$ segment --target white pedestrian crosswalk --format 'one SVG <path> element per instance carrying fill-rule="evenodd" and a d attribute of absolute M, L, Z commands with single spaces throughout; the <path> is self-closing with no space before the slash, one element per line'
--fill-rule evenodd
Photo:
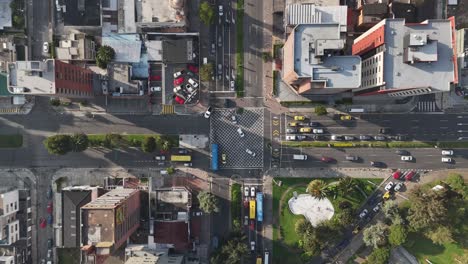
<path fill-rule="evenodd" d="M 437 106 L 435 101 L 421 101 L 417 103 L 417 107 L 416 111 L 419 112 L 439 112 L 440 110 Z"/>

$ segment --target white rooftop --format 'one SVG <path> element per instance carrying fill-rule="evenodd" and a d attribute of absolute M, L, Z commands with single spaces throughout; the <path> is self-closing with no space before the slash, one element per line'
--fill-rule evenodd
<path fill-rule="evenodd" d="M 347 6 L 319 6 L 312 4 L 292 4 L 287 6 L 287 25 L 312 24 L 325 24 L 329 23 L 336 24 L 340 24 L 340 32 L 346 32 L 347 24 Z"/>
<path fill-rule="evenodd" d="M 314 81 L 325 81 L 325 88 L 350 88 L 359 87 L 361 80 L 361 58 L 358 56 L 349 56 L 327 55 L 327 52 L 332 51 L 338 52 L 344 48 L 345 42 L 340 36 L 340 24 L 314 24 L 312 25 L 299 25 L 295 28 L 294 53 L 294 68 L 299 77 L 309 77 Z"/>
<path fill-rule="evenodd" d="M 386 51 L 384 54 L 384 79 L 386 84 L 384 89 L 421 88 L 429 87 L 436 90 L 449 91 L 450 87 L 450 82 L 454 81 L 454 67 L 452 58 L 453 54 L 451 25 L 449 20 L 429 20 L 422 24 L 415 24 L 405 25 L 405 19 L 387 19 L 378 24 L 385 23 L 385 47 Z M 405 46 L 420 62 L 416 60 L 412 63 L 404 63 L 405 51 Z M 405 38 L 410 43 L 415 45 L 414 49 L 408 46 L 408 42 L 405 43 Z"/>
<path fill-rule="evenodd" d="M 15 94 L 55 94 L 55 73 L 54 60 L 50 59 L 45 61 L 17 61 L 8 65 L 9 71 L 9 92 Z"/>
<path fill-rule="evenodd" d="M 12 12 L 10 6 L 10 2 L 13 0 L 0 0 L 0 30 L 4 29 L 6 27 L 11 27 L 12 25 Z"/>
<path fill-rule="evenodd" d="M 107 34 L 103 34 L 102 41 L 102 45 L 107 45 L 113 48 L 115 52 L 115 57 L 114 61 L 119 62 L 132 63 L 136 63 L 140 61 L 142 42 L 140 39 L 139 34 L 119 34 L 109 33 Z"/>
<path fill-rule="evenodd" d="M 162 41 L 160 40 L 149 40 L 145 42 L 145 45 L 147 49 L 148 59 L 148 61 L 162 61 L 163 59 Z"/>

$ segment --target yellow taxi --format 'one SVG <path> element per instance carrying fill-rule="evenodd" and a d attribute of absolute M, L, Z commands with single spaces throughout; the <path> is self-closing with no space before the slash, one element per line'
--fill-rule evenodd
<path fill-rule="evenodd" d="M 294 116 L 294 120 L 297 121 L 301 121 L 305 120 L 305 116 Z"/>
<path fill-rule="evenodd" d="M 290 122 L 288 125 L 291 127 L 297 127 L 298 125 L 298 123 L 296 122 Z"/>
<path fill-rule="evenodd" d="M 389 199 L 391 195 L 389 191 L 388 191 L 383 195 L 383 199 L 387 200 L 388 199 Z"/>
<path fill-rule="evenodd" d="M 302 133 L 311 133 L 312 129 L 307 127 L 303 127 L 302 129 L 301 127 L 299 131 Z"/>
<path fill-rule="evenodd" d="M 339 117 L 341 118 L 339 119 L 344 120 L 352 120 L 352 117 L 349 115 L 343 115 Z"/>

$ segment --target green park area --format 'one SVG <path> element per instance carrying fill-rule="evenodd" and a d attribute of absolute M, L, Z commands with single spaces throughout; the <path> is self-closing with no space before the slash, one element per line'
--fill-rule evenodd
<path fill-rule="evenodd" d="M 274 239 L 273 248 L 274 256 L 273 263 L 297 264 L 304 263 L 322 250 L 325 246 L 330 245 L 342 237 L 342 232 L 346 226 L 352 224 L 357 216 L 357 210 L 361 205 L 383 180 L 381 179 L 360 179 L 346 177 L 342 178 L 326 178 L 322 179 L 310 178 L 275 178 L 273 188 L 273 223 L 274 227 L 273 238 Z M 298 194 L 310 194 L 314 197 L 320 199 L 328 198 L 334 208 L 334 214 L 331 219 L 316 227 L 311 227 L 302 215 L 296 215 L 292 214 L 289 208 L 288 201 L 293 197 L 295 192 Z M 304 236 L 303 233 L 308 233 L 308 236 Z"/>

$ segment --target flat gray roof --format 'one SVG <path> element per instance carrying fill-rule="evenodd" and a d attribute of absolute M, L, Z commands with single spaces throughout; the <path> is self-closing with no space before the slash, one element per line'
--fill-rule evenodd
<path fill-rule="evenodd" d="M 330 56 L 326 55 L 316 58 L 316 54 L 323 54 L 322 52 L 328 50 L 338 51 L 344 48 L 345 41 L 340 36 L 340 24 L 312 24 L 310 25 L 298 25 L 295 29 L 294 52 L 294 65 L 295 71 L 299 76 L 304 78 L 309 77 L 313 80 L 322 80 L 326 81 L 326 88 L 350 88 L 359 87 L 361 83 L 361 58 L 358 56 Z"/>
<path fill-rule="evenodd" d="M 12 27 L 12 13 L 11 9 L 9 5 L 10 5 L 11 0 L 0 0 L 0 30 L 4 29 L 6 27 Z"/>
<path fill-rule="evenodd" d="M 405 19 L 387 19 L 385 29 L 385 40 L 384 65 L 384 79 L 386 84 L 384 89 L 405 88 L 415 88 L 428 87 L 442 91 L 450 91 L 450 84 L 454 79 L 454 67 L 452 59 L 453 54 L 451 25 L 449 20 L 429 20 L 424 24 L 416 24 L 405 25 Z M 417 62 L 410 64 L 403 62 L 405 37 L 411 34 L 427 35 L 430 40 L 437 44 L 437 60 L 430 62 Z"/>

